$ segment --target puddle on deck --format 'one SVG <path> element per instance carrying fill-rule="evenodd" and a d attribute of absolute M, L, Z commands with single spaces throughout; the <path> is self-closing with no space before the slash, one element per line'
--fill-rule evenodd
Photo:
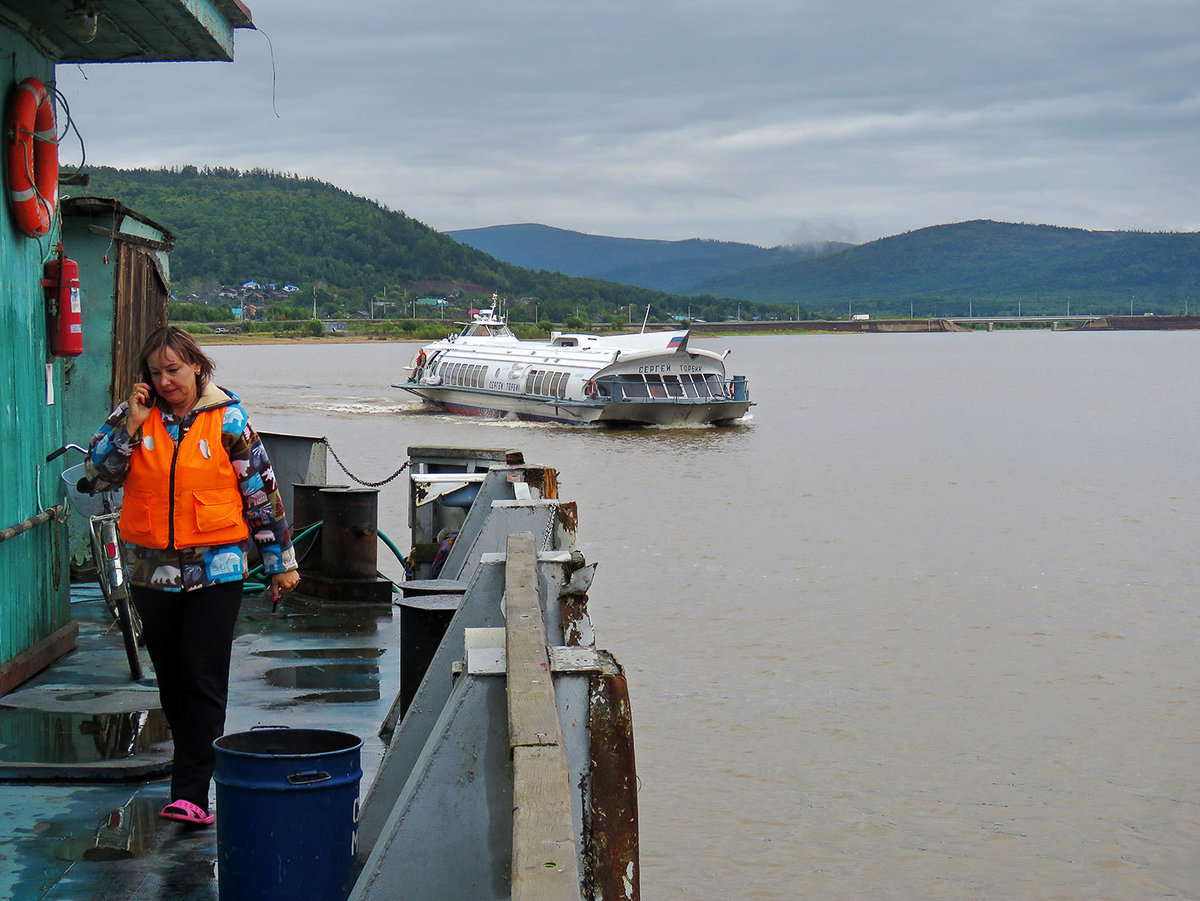
<path fill-rule="evenodd" d="M 86 823 L 70 829 L 68 833 L 60 837 L 55 853 L 56 858 L 69 861 L 115 861 L 139 857 L 154 849 L 159 843 L 157 831 L 160 825 L 158 813 L 161 802 L 157 799 L 135 797 L 125 806 L 111 809 L 98 823 Z"/>
<path fill-rule="evenodd" d="M 165 717 L 161 709 L 105 714 L 65 713 L 0 707 L 0 761 L 12 763 L 37 763 L 56 764 L 89 763 L 125 759 L 149 752 L 171 740 Z M 81 692 L 80 697 L 103 696 L 106 692 Z"/>
<path fill-rule="evenodd" d="M 266 671 L 264 677 L 268 684 L 280 688 L 317 690 L 299 696 L 295 701 L 310 701 L 332 703 L 353 703 L 378 701 L 380 697 L 379 678 L 379 668 L 376 664 L 360 663 L 331 663 L 272 668 Z"/>
<path fill-rule="evenodd" d="M 254 651 L 255 656 L 274 658 L 286 658 L 309 659 L 313 658 L 328 659 L 369 659 L 381 657 L 385 652 L 383 648 L 369 647 L 348 648 L 332 647 L 320 648 L 292 648 Z"/>

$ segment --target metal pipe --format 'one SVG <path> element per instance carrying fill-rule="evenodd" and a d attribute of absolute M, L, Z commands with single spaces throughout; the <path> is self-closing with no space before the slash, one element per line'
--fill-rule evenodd
<path fill-rule="evenodd" d="M 0 530 L 0 543 L 32 529 L 49 521 L 59 519 L 65 512 L 65 506 L 60 504 L 45 510 L 13 526 Z"/>

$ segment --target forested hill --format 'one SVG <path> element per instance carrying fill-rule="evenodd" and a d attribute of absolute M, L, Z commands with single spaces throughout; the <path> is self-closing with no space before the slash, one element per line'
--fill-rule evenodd
<path fill-rule="evenodd" d="M 88 166 L 89 186 L 72 190 L 76 194 L 115 198 L 137 212 L 149 217 L 179 235 L 170 263 L 176 294 L 212 291 L 222 285 L 239 285 L 247 281 L 296 285 L 307 292 L 314 287 L 358 310 L 374 295 L 455 294 L 486 298 L 495 292 L 512 300 L 528 298 L 539 306 L 539 316 L 560 322 L 580 309 L 606 320 L 618 310 L 651 306 L 661 314 L 685 307 L 691 299 L 594 279 L 574 278 L 550 272 L 534 272 L 503 262 L 432 229 L 413 218 L 318 180 L 260 170 L 182 168 L 136 171 Z"/>
<path fill-rule="evenodd" d="M 762 302 L 793 303 L 825 312 L 859 312 L 882 316 L 942 316 L 1026 314 L 1057 315 L 1064 312 L 1122 314 L 1195 312 L 1200 301 L 1200 234 L 1102 231 L 978 220 L 920 229 L 817 258 L 720 276 L 698 285 L 698 290 Z"/>
<path fill-rule="evenodd" d="M 715 321 L 740 313 L 743 318 L 844 317 L 852 312 L 881 317 L 1035 314 L 1193 313 L 1200 302 L 1200 234 L 1099 231 L 979 220 L 926 228 L 844 249 L 828 246 L 821 255 L 797 259 L 793 248 L 766 249 L 714 241 L 652 242 L 585 235 L 539 226 L 476 230 L 524 240 L 524 269 L 431 229 L 409 216 L 317 180 L 257 170 L 184 168 L 166 170 L 87 169 L 92 183 L 75 193 L 113 197 L 179 235 L 171 263 L 175 293 L 204 293 L 250 281 L 298 286 L 330 316 L 361 309 L 374 296 L 431 296 L 486 300 L 494 291 L 510 302 L 515 321 L 545 318 L 558 322 L 582 313 L 606 321 L 652 307 L 656 320 L 672 313 Z M 659 276 L 673 270 L 680 280 L 653 284 L 690 284 L 674 293 L 548 271 L 561 265 L 576 273 L 619 272 L 635 282 L 639 265 L 660 266 Z M 715 269 L 723 273 L 698 283 L 688 278 Z"/>

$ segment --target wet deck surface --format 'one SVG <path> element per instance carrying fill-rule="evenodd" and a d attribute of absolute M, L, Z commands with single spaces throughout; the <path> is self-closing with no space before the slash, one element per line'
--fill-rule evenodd
<path fill-rule="evenodd" d="M 0 702 L 0 899 L 72 901 L 131 899 L 216 899 L 216 829 L 185 826 L 158 818 L 157 813 L 168 802 L 170 738 L 162 720 L 148 657 L 142 652 L 147 677 L 140 683 L 130 682 L 118 631 L 107 630 L 108 618 L 97 592 L 76 588 L 71 611 L 80 625 L 78 648 Z M 268 602 L 247 595 L 234 645 L 227 734 L 269 724 L 350 732 L 362 738 L 363 793 L 374 777 L 385 747 L 376 734 L 398 690 L 397 617 L 383 607 L 293 604 L 272 615 Z"/>

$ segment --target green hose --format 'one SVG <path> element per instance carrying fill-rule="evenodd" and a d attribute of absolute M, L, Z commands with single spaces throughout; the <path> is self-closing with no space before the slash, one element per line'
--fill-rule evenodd
<path fill-rule="evenodd" d="M 266 582 L 258 581 L 264 574 L 264 565 L 260 562 L 249 570 L 244 581 L 243 594 L 260 593 L 268 589 L 269 583 L 269 578 Z M 323 523 L 319 521 L 305 529 L 293 539 L 293 546 L 319 528 Z"/>
<path fill-rule="evenodd" d="M 263 564 L 259 563 L 248 572 L 244 584 L 244 593 L 248 594 L 264 592 L 268 587 L 269 579 L 266 583 L 256 580 L 265 574 Z M 411 574 L 409 562 L 387 535 L 380 531 L 377 535 L 391 551 L 404 568 L 406 576 Z M 301 541 L 323 525 L 323 521 L 319 521 L 305 529 L 293 539 L 293 545 Z M 392 584 L 398 588 L 393 580 Z"/>

